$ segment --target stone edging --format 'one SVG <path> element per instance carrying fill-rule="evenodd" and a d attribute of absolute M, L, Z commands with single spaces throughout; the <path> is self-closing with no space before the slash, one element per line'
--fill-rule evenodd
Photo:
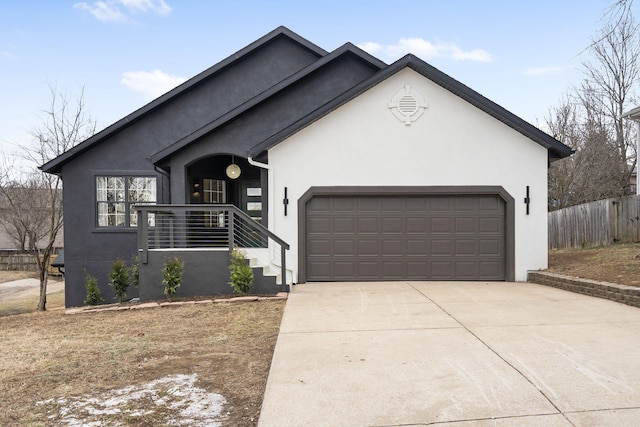
<path fill-rule="evenodd" d="M 247 302 L 271 300 L 285 300 L 289 297 L 287 292 L 281 292 L 272 297 L 254 296 L 250 296 L 226 298 L 187 301 L 165 302 L 155 302 L 137 303 L 133 304 L 129 303 L 104 305 L 98 306 L 88 306 L 66 309 L 65 314 L 69 315 L 78 314 L 104 312 L 113 311 L 122 311 L 155 308 L 181 306 L 221 303 Z"/>
<path fill-rule="evenodd" d="M 580 278 L 542 271 L 529 271 L 527 281 L 533 283 L 549 286 L 573 292 L 606 299 L 617 302 L 636 307 L 640 307 L 640 288 L 631 286 Z"/>

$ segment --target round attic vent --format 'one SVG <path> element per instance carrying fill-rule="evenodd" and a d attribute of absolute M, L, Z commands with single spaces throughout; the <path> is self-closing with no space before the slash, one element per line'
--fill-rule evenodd
<path fill-rule="evenodd" d="M 420 117 L 428 106 L 419 93 L 414 90 L 410 85 L 405 84 L 403 88 L 398 91 L 392 99 L 388 106 L 397 118 L 406 125 L 410 125 Z"/>
<path fill-rule="evenodd" d="M 408 94 L 403 96 L 399 99 L 397 104 L 399 112 L 404 115 L 408 116 L 412 115 L 416 113 L 418 109 L 418 100 L 412 95 Z"/>

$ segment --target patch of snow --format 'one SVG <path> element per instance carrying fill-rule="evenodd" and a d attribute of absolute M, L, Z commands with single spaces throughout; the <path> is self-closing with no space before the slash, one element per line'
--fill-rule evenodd
<path fill-rule="evenodd" d="M 129 386 L 119 389 L 108 391 L 100 395 L 72 397 L 65 397 L 57 399 L 49 399 L 35 403 L 39 405 L 54 405 L 57 413 L 49 416 L 50 419 L 57 419 L 58 424 L 72 427 L 105 425 L 105 421 L 112 421 L 109 425 L 122 425 L 118 420 L 124 415 L 132 418 L 145 416 L 154 413 L 153 408 L 139 407 L 140 403 L 152 401 L 155 407 L 167 407 L 173 410 L 171 418 L 166 420 L 166 425 L 185 426 L 204 426 L 211 427 L 222 426 L 221 421 L 225 419 L 222 410 L 226 402 L 223 396 L 216 393 L 211 393 L 196 386 L 197 374 L 190 375 L 173 375 L 158 379 L 139 386 Z"/>

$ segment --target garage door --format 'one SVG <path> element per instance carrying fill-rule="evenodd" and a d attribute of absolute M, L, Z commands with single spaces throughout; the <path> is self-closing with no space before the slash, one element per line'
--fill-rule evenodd
<path fill-rule="evenodd" d="M 314 196 L 307 202 L 305 224 L 306 275 L 307 281 L 447 280 L 505 280 L 505 202 L 497 195 L 480 195 L 378 196 Z"/>

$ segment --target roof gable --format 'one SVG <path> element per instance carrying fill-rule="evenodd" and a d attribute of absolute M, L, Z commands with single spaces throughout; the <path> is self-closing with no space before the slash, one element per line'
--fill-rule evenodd
<path fill-rule="evenodd" d="M 51 173 L 60 173 L 63 165 L 96 145 L 144 118 L 153 112 L 163 107 L 203 82 L 217 75 L 247 57 L 253 54 L 276 40 L 285 38 L 317 58 L 325 56 L 328 52 L 293 32 L 285 27 L 281 26 L 242 49 L 185 82 L 118 121 L 40 167 L 43 171 Z"/>
<path fill-rule="evenodd" d="M 160 163 L 175 153 L 201 138 L 230 123 L 239 117 L 250 112 L 259 106 L 282 95 L 287 91 L 318 74 L 322 73 L 325 69 L 347 57 L 351 57 L 360 62 L 372 70 L 369 74 L 373 74 L 384 68 L 386 64 L 363 51 L 349 42 L 281 82 L 277 85 L 258 95 L 252 99 L 190 134 L 168 147 L 152 155 L 151 162 L 155 164 Z M 326 99 L 320 106 L 326 104 Z M 319 108 L 316 104 L 313 109 Z M 291 104 L 295 104 L 295 99 Z M 334 87 L 337 85 L 329 85 Z"/>
<path fill-rule="evenodd" d="M 473 90 L 411 54 L 407 55 L 389 66 L 348 42 L 330 54 L 284 27 L 278 28 L 124 118 L 42 166 L 43 172 L 60 173 L 63 165 L 100 143 L 107 140 L 121 131 L 132 126 L 151 114 L 164 108 L 204 82 L 217 76 L 280 38 L 285 38 L 313 56 L 313 60 L 272 85 L 248 98 L 231 105 L 229 109 L 211 117 L 197 125 L 181 131 L 183 136 L 178 135 L 166 143 L 157 145 L 157 151 L 151 155 L 151 162 L 157 165 L 173 154 L 194 142 L 284 93 L 293 87 L 341 58 L 352 57 L 372 68 L 369 78 L 352 81 L 351 86 L 341 89 L 328 99 L 316 99 L 312 109 L 301 110 L 293 120 L 283 120 L 280 127 L 263 134 L 264 138 L 246 152 L 253 157 L 260 157 L 270 148 L 401 70 L 408 67 L 547 149 L 549 160 L 552 161 L 569 156 L 573 151 L 562 143 Z M 262 75 L 253 73 L 252 79 L 260 80 Z M 270 65 L 279 61 L 269 60 Z"/>
<path fill-rule="evenodd" d="M 515 130 L 548 150 L 550 162 L 572 155 L 573 150 L 559 141 L 463 84 L 411 54 L 408 54 L 334 100 L 295 123 L 252 148 L 249 154 L 257 157 L 270 148 L 329 113 L 401 70 L 408 67 Z"/>

